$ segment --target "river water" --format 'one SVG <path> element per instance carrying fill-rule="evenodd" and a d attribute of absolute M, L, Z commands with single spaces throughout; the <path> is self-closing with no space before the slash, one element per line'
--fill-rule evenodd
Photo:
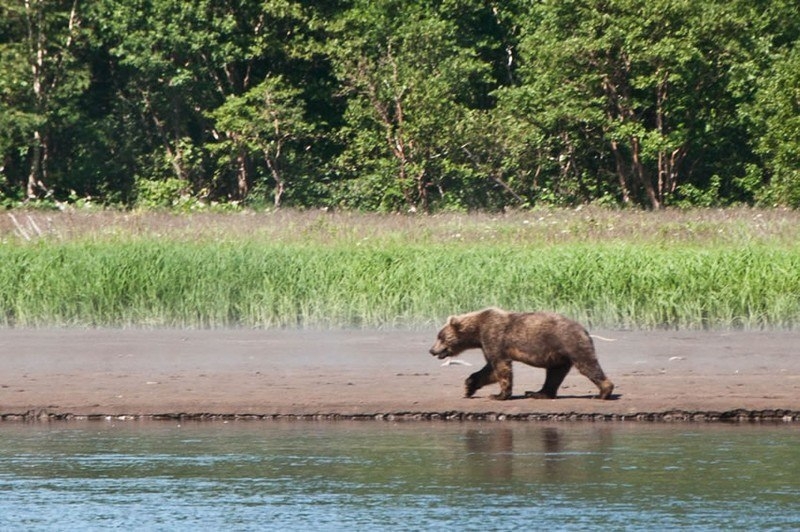
<path fill-rule="evenodd" d="M 597 529 L 628 530 L 679 529 L 689 530 L 752 529 L 792 530 L 800 528 L 800 430 L 796 425 L 724 425 L 620 423 L 394 423 L 372 422 L 216 422 L 179 424 L 172 422 L 73 422 L 0 425 L 0 530 L 261 530 L 270 529 L 293 530 L 574 530 Z"/>

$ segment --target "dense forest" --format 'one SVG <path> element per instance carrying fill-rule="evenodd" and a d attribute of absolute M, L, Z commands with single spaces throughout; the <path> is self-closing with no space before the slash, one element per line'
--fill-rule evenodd
<path fill-rule="evenodd" d="M 750 204 L 800 206 L 800 11 L 795 0 L 239 0 L 0 0 L 0 205 L 76 203 L 123 206 L 197 208 L 206 205 L 326 207 L 379 211 L 493 210 L 537 205 L 611 204 L 657 209 L 667 206 Z"/>

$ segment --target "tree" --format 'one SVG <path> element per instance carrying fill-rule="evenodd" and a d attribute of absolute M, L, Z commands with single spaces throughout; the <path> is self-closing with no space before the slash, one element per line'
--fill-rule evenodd
<path fill-rule="evenodd" d="M 475 57 L 474 51 L 459 44 L 457 25 L 431 3 L 422 1 L 412 2 L 393 0 L 378 3 L 358 0 L 331 27 L 332 34 L 327 49 L 348 101 L 341 133 L 345 149 L 336 162 L 337 170 L 344 178 L 340 200 L 346 205 L 372 209 L 394 210 L 404 207 L 410 210 L 428 210 L 431 205 L 430 191 L 440 189 L 449 172 L 457 171 L 451 163 L 454 157 L 462 158 L 459 141 L 453 135 L 464 116 L 476 82 L 486 78 L 486 65 Z"/>
<path fill-rule="evenodd" d="M 648 207 L 758 201 L 800 206 L 797 78 L 800 14 L 793 0 L 557 0 L 488 2 L 476 0 L 356 0 L 320 2 L 309 0 L 100 0 L 0 0 L 0 201 L 4 206 L 29 198 L 49 197 L 60 201 L 91 196 L 105 202 L 170 204 L 175 195 L 254 204 L 264 198 L 276 205 L 333 206 L 371 210 L 501 209 L 544 202 L 563 206 L 586 202 L 620 203 Z"/>
<path fill-rule="evenodd" d="M 771 180 L 765 199 L 770 203 L 788 205 L 796 208 L 800 207 L 800 48 L 794 46 L 788 49 L 783 50 L 766 76 L 762 79 L 756 102 L 757 111 L 763 122 L 764 131 L 757 144 L 758 151 L 765 161 L 765 168 Z"/>
<path fill-rule="evenodd" d="M 215 120 L 216 128 L 226 132 L 226 139 L 217 144 L 212 150 L 228 153 L 227 157 L 235 158 L 239 161 L 254 157 L 261 157 L 274 183 L 273 195 L 274 207 L 280 207 L 282 198 L 287 189 L 289 179 L 283 163 L 286 158 L 292 156 L 286 152 L 289 144 L 310 133 L 311 127 L 305 120 L 304 111 L 299 99 L 300 91 L 287 86 L 285 80 L 279 76 L 265 78 L 263 82 L 239 96 L 230 96 L 223 105 L 214 110 L 211 115 Z M 240 189 L 249 189 L 248 177 L 240 174 Z M 236 165 L 242 170 L 246 166 L 240 162 Z M 223 154 L 223 163 L 227 160 Z"/>
<path fill-rule="evenodd" d="M 50 162 L 53 150 L 57 144 L 55 130 L 80 119 L 74 107 L 89 84 L 88 68 L 79 62 L 78 52 L 83 36 L 82 19 L 77 0 L 46 1 L 42 0 L 24 0 L 20 2 L 5 1 L 0 4 L 0 69 L 4 73 L 0 85 L 0 149 L 3 156 L 3 168 L 10 167 L 8 173 L 13 183 L 24 183 L 26 197 L 35 198 L 52 192 L 53 180 L 50 175 Z"/>
<path fill-rule="evenodd" d="M 298 4 L 285 0 L 258 1 L 210 0 L 187 2 L 176 0 L 153 0 L 146 2 L 130 2 L 119 0 L 103 0 L 96 15 L 122 85 L 120 89 L 121 116 L 132 117 L 126 128 L 142 138 L 139 167 L 146 178 L 173 177 L 207 190 L 215 188 L 235 199 L 245 199 L 253 181 L 251 165 L 244 152 L 225 160 L 233 179 L 229 181 L 227 172 L 220 173 L 221 165 L 208 160 L 210 156 L 223 154 L 222 150 L 210 150 L 216 142 L 235 143 L 237 133 L 214 128 L 214 109 L 245 94 L 263 82 L 267 76 L 286 67 L 287 58 L 285 37 L 303 18 Z M 216 168 L 218 180 L 210 181 Z"/>
<path fill-rule="evenodd" d="M 738 108 L 744 120 L 750 127 L 749 134 L 760 160 L 749 166 L 749 185 L 765 180 L 765 186 L 756 190 L 756 196 L 761 202 L 771 205 L 785 205 L 800 209 L 800 49 L 797 44 L 800 37 L 800 15 L 795 2 L 788 0 L 776 0 L 757 6 L 758 12 L 753 16 L 754 24 L 753 32 L 758 35 L 757 46 L 761 53 L 752 63 L 740 66 L 743 73 L 742 85 L 755 92 L 753 100 Z"/>
<path fill-rule="evenodd" d="M 506 98 L 526 105 L 527 120 L 544 130 L 549 138 L 559 140 L 553 149 L 543 150 L 559 161 L 559 172 L 577 177 L 606 172 L 616 177 L 616 192 L 623 204 L 642 201 L 654 209 L 668 204 L 682 182 L 690 180 L 695 161 L 703 155 L 694 151 L 706 144 L 705 137 L 720 134 L 722 129 L 736 127 L 735 96 L 730 93 L 727 74 L 741 49 L 737 40 L 745 32 L 747 21 L 737 13 L 737 6 L 721 2 L 692 2 L 688 0 L 616 0 L 584 2 L 543 2 L 534 5 L 528 15 L 526 36 L 519 45 L 525 66 L 520 68 L 521 84 L 505 93 Z"/>

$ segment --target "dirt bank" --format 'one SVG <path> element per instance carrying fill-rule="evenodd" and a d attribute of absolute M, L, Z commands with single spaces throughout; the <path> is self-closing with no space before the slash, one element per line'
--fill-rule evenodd
<path fill-rule="evenodd" d="M 463 399 L 463 380 L 483 363 L 480 351 L 467 352 L 460 359 L 471 365 L 443 365 L 427 353 L 436 331 L 137 330 L 0 329 L 0 419 L 9 420 L 129 417 L 261 418 L 292 417 L 328 419 L 342 417 L 393 419 L 403 418 L 640 419 L 768 419 L 800 421 L 800 334 L 796 332 L 591 331 L 614 341 L 596 340 L 599 360 L 616 386 L 614 401 L 599 401 L 591 398 L 597 389 L 575 370 L 569 374 L 556 400 L 522 399 L 523 392 L 540 388 L 544 371 L 515 364 L 515 400 L 500 402 L 488 399 L 495 387 L 482 389 L 474 399 Z"/>

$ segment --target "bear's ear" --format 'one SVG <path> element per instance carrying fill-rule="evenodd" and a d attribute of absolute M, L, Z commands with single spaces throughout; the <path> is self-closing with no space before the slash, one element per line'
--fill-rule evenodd
<path fill-rule="evenodd" d="M 457 330 L 460 329 L 461 323 L 458 317 L 459 316 L 450 316 L 447 323 L 450 327 L 451 326 Z"/>

